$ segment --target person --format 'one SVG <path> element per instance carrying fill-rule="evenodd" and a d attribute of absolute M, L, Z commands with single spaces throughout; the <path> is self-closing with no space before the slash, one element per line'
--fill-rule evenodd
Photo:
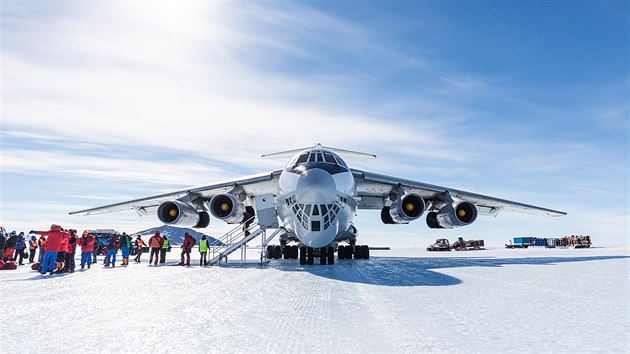
<path fill-rule="evenodd" d="M 192 248 L 196 243 L 196 241 L 193 236 L 186 232 L 184 236 L 184 242 L 182 246 L 181 261 L 179 265 L 185 266 L 190 266 L 190 253 Z M 184 262 L 184 257 L 186 254 L 186 262 Z"/>
<path fill-rule="evenodd" d="M 200 262 L 200 266 L 207 266 L 207 257 L 209 242 L 206 237 L 206 235 L 202 235 L 202 236 L 199 242 Z"/>
<path fill-rule="evenodd" d="M 92 262 L 93 264 L 97 264 L 97 255 L 101 253 L 103 249 L 103 246 L 101 242 L 97 236 L 95 236 L 95 240 L 93 250 L 93 257 Z"/>
<path fill-rule="evenodd" d="M 246 237 L 250 235 L 250 231 L 248 229 L 253 220 L 249 220 L 251 219 L 253 215 L 248 212 L 247 209 L 246 210 L 243 214 L 242 222 L 243 226 L 244 236 Z"/>
<path fill-rule="evenodd" d="M 128 263 L 128 262 L 131 244 L 131 239 L 124 231 L 122 235 L 120 238 L 120 247 L 122 254 L 122 265 L 127 267 Z"/>
<path fill-rule="evenodd" d="M 35 235 L 32 235 L 29 241 L 29 246 L 28 244 L 29 250 L 29 264 L 34 263 L 34 260 L 37 248 L 38 248 L 38 244 L 37 239 Z"/>
<path fill-rule="evenodd" d="M 135 244 L 137 248 L 137 253 L 135 258 L 135 262 L 140 263 L 141 263 L 141 256 L 143 252 L 144 242 L 141 237 L 142 236 L 137 236 L 137 238 L 135 242 Z"/>
<path fill-rule="evenodd" d="M 163 245 L 163 239 L 160 235 L 160 231 L 156 229 L 155 235 L 150 238 L 149 242 L 149 246 L 151 250 L 150 253 L 150 259 L 149 264 L 150 266 L 153 261 L 153 257 L 155 256 L 155 261 L 154 265 L 157 265 L 158 261 L 159 255 L 160 250 Z"/>
<path fill-rule="evenodd" d="M 94 247 L 94 243 L 95 239 L 93 235 L 89 234 L 88 230 L 83 230 L 82 237 L 77 240 L 77 245 L 81 246 L 81 270 L 83 270 L 87 262 L 87 268 L 90 269 L 92 262 L 92 255 Z"/>
<path fill-rule="evenodd" d="M 44 255 L 44 261 L 43 259 L 41 274 L 45 274 L 48 272 L 52 273 L 54 269 L 54 265 L 63 240 L 65 236 L 61 226 L 53 224 L 50 229 L 50 231 L 34 231 L 34 233 L 47 237 L 46 242 L 46 251 Z"/>
<path fill-rule="evenodd" d="M 23 266 L 23 260 L 25 257 L 25 250 L 27 246 L 25 241 L 24 232 L 20 232 L 16 243 L 16 253 L 13 260 L 17 261 L 19 256 L 19 260 L 18 264 Z"/>
<path fill-rule="evenodd" d="M 4 261 L 13 261 L 14 259 L 14 252 L 16 247 L 17 241 L 17 235 L 16 231 L 12 231 L 9 235 L 8 239 L 6 240 L 4 254 Z"/>
<path fill-rule="evenodd" d="M 56 269 L 53 273 L 59 274 L 63 272 L 65 268 L 66 260 L 66 254 L 68 251 L 70 234 L 67 229 L 62 229 L 63 235 L 59 249 L 57 253 L 56 265 Z"/>
<path fill-rule="evenodd" d="M 76 245 L 77 241 L 76 230 L 73 229 L 69 230 L 70 236 L 68 239 L 68 244 L 65 257 L 64 272 L 74 273 L 75 267 L 75 263 Z"/>
<path fill-rule="evenodd" d="M 160 262 L 161 264 L 165 263 L 166 253 L 168 250 L 170 246 L 169 243 L 169 241 L 165 235 L 163 238 L 163 244 L 160 250 Z"/>
<path fill-rule="evenodd" d="M 0 261 L 4 261 L 4 252 L 7 239 L 4 234 L 3 232 L 1 235 L 0 233 Z"/>
<path fill-rule="evenodd" d="M 107 249 L 107 254 L 105 262 L 105 267 L 109 267 L 111 263 L 111 268 L 115 267 L 116 255 L 118 250 L 120 246 L 120 240 L 119 236 L 115 235 L 108 240 Z"/>
<path fill-rule="evenodd" d="M 47 249 L 46 244 L 46 238 L 44 235 L 40 235 L 39 240 L 38 238 L 39 254 L 39 259 L 40 267 L 43 262 L 45 254 Z M 31 231 L 31 233 L 34 233 L 36 231 Z"/>

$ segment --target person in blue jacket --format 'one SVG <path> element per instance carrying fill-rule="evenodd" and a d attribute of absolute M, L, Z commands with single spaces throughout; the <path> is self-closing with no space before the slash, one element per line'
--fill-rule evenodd
<path fill-rule="evenodd" d="M 23 265 L 24 254 L 26 247 L 26 243 L 24 235 L 24 232 L 20 232 L 18 236 L 17 242 L 15 248 L 16 246 L 16 253 L 14 259 L 14 261 L 18 259 L 19 256 L 19 265 Z"/>

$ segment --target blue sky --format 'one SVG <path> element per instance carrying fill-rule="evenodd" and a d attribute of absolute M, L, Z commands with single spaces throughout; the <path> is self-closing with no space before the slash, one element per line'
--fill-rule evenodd
<path fill-rule="evenodd" d="M 132 212 L 84 218 L 68 216 L 66 212 L 283 167 L 284 161 L 259 159 L 265 153 L 321 144 L 375 153 L 378 160 L 347 160 L 354 167 L 568 211 L 567 218 L 541 218 L 503 214 L 495 218 L 481 217 L 470 227 L 447 231 L 429 230 L 423 220 L 408 225 L 382 226 L 378 212 L 360 211 L 356 223 L 365 244 L 423 246 L 439 236 L 484 238 L 497 245 L 516 235 L 592 234 L 599 244 L 628 243 L 628 1 L 533 1 L 405 2 L 355 1 L 333 2 L 28 2 L 6 1 L 2 3 L 2 29 L 1 224 L 11 230 L 43 229 L 54 223 L 79 228 L 112 227 L 132 232 L 158 224 L 156 216 L 139 218 Z M 217 234 L 229 228 L 214 219 L 206 233 Z"/>

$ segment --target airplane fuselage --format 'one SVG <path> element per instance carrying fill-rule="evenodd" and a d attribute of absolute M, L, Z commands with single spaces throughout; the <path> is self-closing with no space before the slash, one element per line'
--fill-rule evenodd
<path fill-rule="evenodd" d="M 357 191 L 355 181 L 351 172 L 344 161 L 337 155 L 325 149 L 315 149 L 304 151 L 295 155 L 280 174 L 277 199 L 277 208 L 278 214 L 288 232 L 293 235 L 305 246 L 316 248 L 325 247 L 336 241 L 347 239 L 357 207 Z"/>

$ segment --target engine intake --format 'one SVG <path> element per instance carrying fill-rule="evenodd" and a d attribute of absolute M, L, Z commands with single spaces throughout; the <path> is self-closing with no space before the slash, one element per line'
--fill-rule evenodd
<path fill-rule="evenodd" d="M 438 211 L 428 213 L 426 219 L 428 227 L 435 229 L 451 229 L 471 224 L 476 220 L 478 213 L 476 206 L 472 203 L 464 201 L 444 207 Z"/>
<path fill-rule="evenodd" d="M 231 194 L 218 194 L 213 197 L 210 202 L 210 211 L 213 216 L 228 223 L 238 223 L 242 221 L 242 215 L 245 210 L 245 205 Z"/>
<path fill-rule="evenodd" d="M 397 224 L 408 223 L 419 218 L 424 213 L 426 206 L 426 204 L 422 198 L 417 194 L 413 193 L 409 193 L 402 196 L 402 197 L 395 200 L 390 207 L 384 207 L 381 213 L 381 217 L 384 224 Z"/>
<path fill-rule="evenodd" d="M 204 211 L 199 212 L 191 205 L 178 201 L 169 201 L 161 204 L 158 208 L 157 214 L 160 221 L 168 225 L 185 227 L 204 228 L 209 225 L 209 214 Z"/>

